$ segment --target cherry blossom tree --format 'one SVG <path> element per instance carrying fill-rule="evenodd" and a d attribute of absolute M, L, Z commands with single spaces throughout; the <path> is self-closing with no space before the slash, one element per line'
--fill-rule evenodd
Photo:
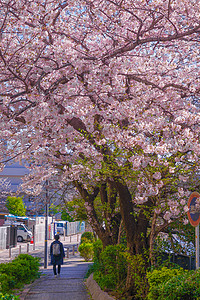
<path fill-rule="evenodd" d="M 0 195 L 1 201 L 5 202 L 4 201 L 5 199 L 10 193 L 11 195 L 11 185 L 10 181 L 6 178 L 0 178 Z"/>
<path fill-rule="evenodd" d="M 11 185 L 10 181 L 6 178 L 0 178 L 0 210 L 3 211 L 8 211 L 6 207 L 6 198 L 7 196 L 12 194 L 11 189 Z"/>
<path fill-rule="evenodd" d="M 151 1 L 137 0 L 51 1 L 5 0 L 0 2 L 0 98 L 1 151 L 0 155 L 2 164 L 10 157 L 20 160 L 26 158 L 31 168 L 33 177 L 29 182 L 36 194 L 41 189 L 39 184 L 52 176 L 60 176 L 60 184 L 72 182 L 85 200 L 88 214 L 94 227 L 99 230 L 99 234 L 105 233 L 94 218 L 93 201 L 100 192 L 107 204 L 111 205 L 106 194 L 117 195 L 113 203 L 119 199 L 120 211 L 127 237 L 127 245 L 131 254 L 142 253 L 149 248 L 151 254 L 156 236 L 174 220 L 183 216 L 188 193 L 199 186 L 198 179 L 200 145 L 199 144 L 199 123 L 200 117 L 198 104 L 200 91 L 199 74 L 200 8 L 197 0 L 172 1 L 160 0 Z"/>

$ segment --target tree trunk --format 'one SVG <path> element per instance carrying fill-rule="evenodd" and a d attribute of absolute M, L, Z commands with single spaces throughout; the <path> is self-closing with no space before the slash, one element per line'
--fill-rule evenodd
<path fill-rule="evenodd" d="M 101 202 L 103 205 L 103 211 L 105 223 L 105 230 L 108 231 L 108 232 L 112 239 L 113 245 L 117 244 L 119 229 L 120 224 L 121 220 L 121 215 L 120 213 L 116 213 L 115 209 L 116 209 L 117 192 L 112 182 L 108 181 L 100 185 L 100 192 Z"/>
<path fill-rule="evenodd" d="M 156 219 L 157 216 L 155 212 L 154 213 L 152 220 L 151 229 L 149 240 L 149 259 L 152 266 L 155 265 L 155 257 L 153 252 L 154 248 L 154 244 L 156 232 L 155 233 Z"/>
<path fill-rule="evenodd" d="M 120 206 L 120 210 L 124 226 L 126 234 L 127 240 L 127 248 L 129 249 L 130 253 L 135 253 L 134 248 L 134 236 L 135 228 L 136 224 L 134 216 L 133 205 L 130 192 L 129 191 L 127 187 L 120 182 L 118 180 L 115 185 L 119 195 Z"/>
<path fill-rule="evenodd" d="M 121 220 L 118 233 L 118 237 L 117 244 L 120 244 L 121 242 L 121 237 L 123 230 L 123 221 L 121 218 Z"/>
<path fill-rule="evenodd" d="M 86 206 L 86 210 L 88 218 L 88 221 L 92 228 L 96 233 L 101 241 L 102 241 L 103 245 L 104 248 L 109 245 L 113 245 L 113 236 L 111 231 L 110 228 L 103 227 L 103 225 L 99 222 L 98 217 L 95 210 L 94 205 L 94 201 L 97 196 L 99 192 L 99 188 L 94 188 L 94 190 L 93 194 L 89 194 L 85 188 L 80 183 L 76 182 L 75 181 L 75 186 L 76 186 L 80 194 L 83 198 L 87 204 Z"/>
<path fill-rule="evenodd" d="M 146 213 L 149 211 L 149 207 L 151 206 L 151 202 L 145 203 L 145 207 L 141 206 L 140 211 L 137 211 L 137 216 L 134 210 L 134 205 L 132 201 L 132 198 L 127 186 L 123 185 L 119 180 L 116 184 L 116 189 L 118 190 L 120 202 L 120 209 L 122 217 L 124 227 L 126 232 L 128 252 L 132 257 L 137 254 L 141 254 L 145 264 L 145 270 L 148 266 L 148 256 L 147 252 L 149 248 L 149 241 L 147 235 L 147 230 L 149 223 Z M 126 289 L 127 295 L 132 295 L 133 297 L 136 293 L 136 286 L 135 286 L 132 274 L 133 270 L 130 264 L 128 266 L 128 271 L 126 281 Z"/>

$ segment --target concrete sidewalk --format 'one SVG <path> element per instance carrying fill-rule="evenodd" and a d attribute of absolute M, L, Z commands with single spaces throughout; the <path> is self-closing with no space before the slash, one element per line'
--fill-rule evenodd
<path fill-rule="evenodd" d="M 29 245 L 29 254 L 35 256 L 40 257 L 41 261 L 41 265 L 40 270 L 42 273 L 41 277 L 35 281 L 31 284 L 26 286 L 23 291 L 19 294 L 20 300 L 65 300 L 63 299 L 72 300 L 86 300 L 90 299 L 89 293 L 87 292 L 86 287 L 84 281 L 84 277 L 89 267 L 92 263 L 84 261 L 77 252 L 77 244 L 79 239 L 76 235 L 70 238 L 66 236 L 65 240 L 61 236 L 61 241 L 64 246 L 66 256 L 64 260 L 64 263 L 61 267 L 61 274 L 60 278 L 55 278 L 53 274 L 53 268 L 50 264 L 50 260 L 49 254 L 48 256 L 48 265 L 47 269 L 44 269 L 44 242 L 36 243 L 34 251 L 33 245 Z M 0 263 L 8 262 L 15 258 L 19 253 L 19 246 L 21 246 L 21 253 L 27 253 L 27 243 L 18 243 L 18 245 L 16 248 L 12 248 L 11 254 L 13 255 L 9 258 L 9 250 L 0 250 Z M 48 254 L 49 252 L 50 245 L 52 241 L 48 241 Z M 67 247 L 69 250 L 69 258 L 67 258 Z"/>
<path fill-rule="evenodd" d="M 24 290 L 20 296 L 20 300 L 65 300 L 89 300 L 90 298 L 85 285 L 84 281 L 84 277 L 87 271 L 90 264 L 85 262 L 77 254 L 63 263 L 65 264 L 61 266 L 61 273 L 60 278 L 55 278 L 52 270 L 52 266 L 50 266 L 46 269 L 41 269 L 42 273 L 42 276 Z"/>

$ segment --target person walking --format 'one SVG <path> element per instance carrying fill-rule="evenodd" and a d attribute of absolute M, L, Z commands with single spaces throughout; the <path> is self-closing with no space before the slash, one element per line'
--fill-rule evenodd
<path fill-rule="evenodd" d="M 58 277 L 60 276 L 61 266 L 63 263 L 63 259 L 65 256 L 64 248 L 62 243 L 59 240 L 59 235 L 55 235 L 54 239 L 56 240 L 52 242 L 50 246 L 51 263 L 53 266 L 53 272 L 56 279 L 57 276 L 56 265 L 58 265 Z"/>

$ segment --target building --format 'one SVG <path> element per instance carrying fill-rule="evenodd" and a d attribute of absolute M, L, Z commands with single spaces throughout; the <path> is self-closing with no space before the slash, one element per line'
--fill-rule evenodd
<path fill-rule="evenodd" d="M 2 172 L 0 172 L 0 178 L 8 178 L 11 184 L 11 192 L 16 192 L 19 186 L 22 182 L 22 177 L 29 173 L 29 170 L 23 165 L 21 165 L 17 162 L 12 164 L 7 164 Z"/>
<path fill-rule="evenodd" d="M 23 165 L 25 164 L 20 164 L 17 162 L 15 162 L 11 164 L 7 164 L 2 172 L 0 172 L 0 178 L 6 178 L 10 183 L 10 188 L 11 194 L 15 194 L 17 191 L 20 185 L 23 181 L 22 180 L 23 176 L 24 176 L 29 173 L 29 170 Z M 27 210 L 27 215 L 36 215 L 42 212 L 40 211 L 43 207 L 39 201 L 35 201 L 34 197 L 29 196 L 24 193 L 20 193 L 15 196 L 23 196 L 23 200 Z M 8 212 L 6 207 L 5 206 L 5 197 L 4 199 L 0 199 L 0 212 Z"/>

